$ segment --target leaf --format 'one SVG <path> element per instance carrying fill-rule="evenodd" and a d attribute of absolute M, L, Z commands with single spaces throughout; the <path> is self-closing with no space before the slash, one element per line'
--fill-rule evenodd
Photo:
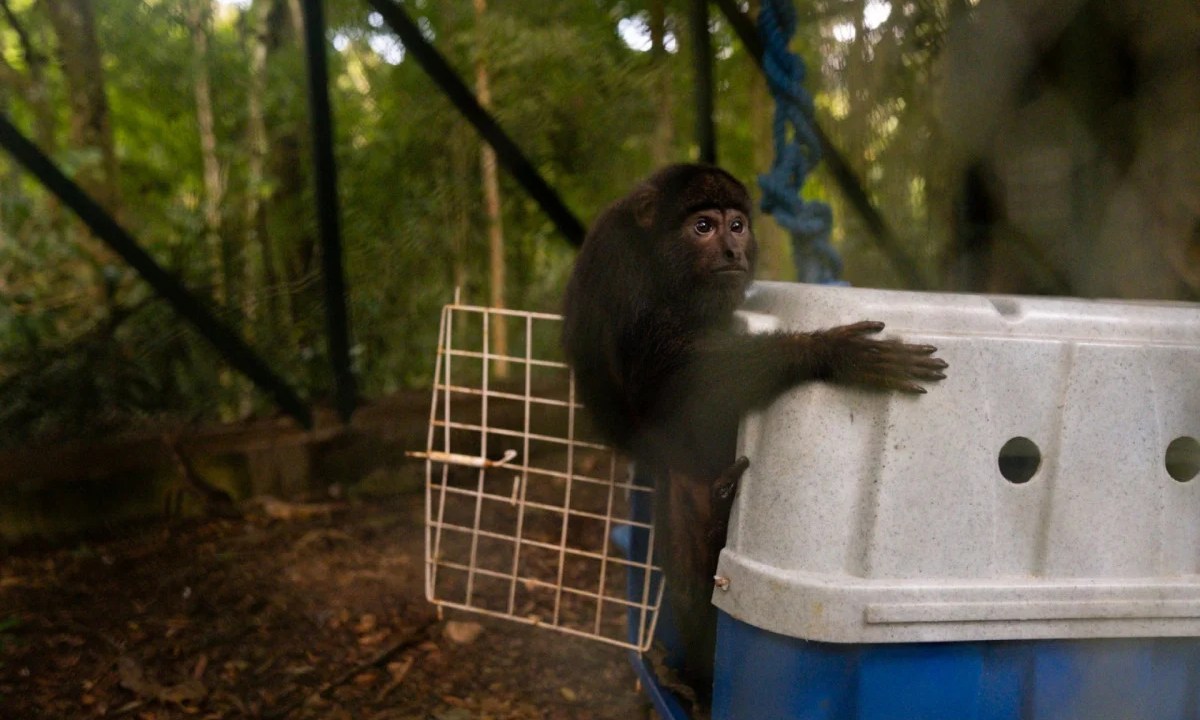
<path fill-rule="evenodd" d="M 444 632 L 445 636 L 452 642 L 457 644 L 464 645 L 470 644 L 474 642 L 482 632 L 483 628 L 481 624 L 475 622 L 459 621 L 455 621 L 451 620 L 446 622 Z"/>
<path fill-rule="evenodd" d="M 355 632 L 362 634 L 370 633 L 375 630 L 378 624 L 378 620 L 376 615 L 371 613 L 366 613 L 359 618 L 359 621 L 355 627 Z"/>
<path fill-rule="evenodd" d="M 189 679 L 175 685 L 165 686 L 147 678 L 143 667 L 134 659 L 128 656 L 122 656 L 116 661 L 121 686 L 143 698 L 179 705 L 194 704 L 205 698 L 208 693 L 207 687 L 199 680 Z"/>

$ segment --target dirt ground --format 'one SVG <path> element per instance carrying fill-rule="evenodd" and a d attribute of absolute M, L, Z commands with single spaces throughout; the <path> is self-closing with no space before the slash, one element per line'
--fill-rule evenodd
<path fill-rule="evenodd" d="M 0 555 L 0 718 L 324 718 L 445 720 L 555 718 L 632 720 L 652 717 L 623 649 L 501 620 L 450 612 L 441 621 L 423 595 L 423 496 L 416 493 L 370 504 L 349 504 L 289 515 L 258 510 L 238 519 L 161 521 L 61 549 L 27 549 Z"/>

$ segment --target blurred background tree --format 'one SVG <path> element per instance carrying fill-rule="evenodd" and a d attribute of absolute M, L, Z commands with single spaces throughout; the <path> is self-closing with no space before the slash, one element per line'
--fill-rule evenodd
<path fill-rule="evenodd" d="M 1200 63 L 1200 11 L 1193 0 L 1169 0 L 1146 7 L 1133 0 L 814 0 L 798 2 L 802 23 L 793 47 L 808 63 L 820 121 L 933 289 L 1195 299 L 1200 286 Z M 0 108 L 261 352 L 301 393 L 320 402 L 330 393 L 320 289 L 298 0 L 0 0 Z M 459 288 L 469 302 L 493 298 L 479 140 L 365 2 L 328 0 L 329 54 L 355 369 L 367 399 L 429 384 L 439 308 Z M 222 421 L 273 410 L 245 384 L 231 379 L 208 346 L 12 161 L 0 154 L 0 444 L 100 433 L 168 417 Z M 485 61 L 494 114 L 584 222 L 659 164 L 694 158 L 691 73 L 682 0 L 490 1 L 478 19 L 472 3 L 404 0 L 405 8 L 469 83 Z M 712 15 L 720 162 L 750 185 L 769 166 L 772 101 L 755 66 L 719 12 Z M 574 252 L 515 182 L 499 173 L 506 303 L 520 309 L 556 311 Z M 822 171 L 804 190 L 833 204 L 847 278 L 855 285 L 901 287 L 903 281 L 834 183 Z M 794 278 L 786 238 L 768 218 L 758 219 L 765 278 Z M 760 0 L 740 4 L 753 15 Z"/>

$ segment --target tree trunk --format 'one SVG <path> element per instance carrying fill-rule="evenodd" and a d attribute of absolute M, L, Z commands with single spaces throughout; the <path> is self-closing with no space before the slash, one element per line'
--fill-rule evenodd
<path fill-rule="evenodd" d="M 450 135 L 456 139 L 451 142 L 449 151 L 450 205 L 449 223 L 452 254 L 453 285 L 456 291 L 466 290 L 469 280 L 466 258 L 468 241 L 470 236 L 470 226 L 468 189 L 461 184 L 457 179 L 469 176 L 471 161 L 469 148 L 471 135 L 463 126 L 463 121 L 455 119 Z"/>
<path fill-rule="evenodd" d="M 190 0 L 187 8 L 189 28 L 193 46 L 193 82 L 197 124 L 201 151 L 203 184 L 202 209 L 204 228 L 204 244 L 208 251 L 212 297 L 217 305 L 225 308 L 230 314 L 228 318 L 236 327 L 242 319 L 234 314 L 240 306 L 234 274 L 237 263 L 233 256 L 233 247 L 223 236 L 221 210 L 224 192 L 220 161 L 218 155 L 209 65 L 209 52 L 212 10 L 211 0 Z M 237 381 L 228 367 L 223 364 L 218 373 L 218 382 L 224 390 L 225 401 L 218 404 L 223 420 L 233 420 L 245 405 L 249 389 L 245 384 Z"/>
<path fill-rule="evenodd" d="M 6 95 L 8 91 L 15 91 L 24 96 L 28 96 L 28 82 L 24 75 L 23 75 L 5 60 L 4 56 L 0 53 L 0 86 L 6 89 Z"/>
<path fill-rule="evenodd" d="M 30 30 L 12 9 L 9 0 L 0 0 L 0 11 L 16 35 L 28 73 L 23 74 L 0 57 L 0 84 L 6 85 L 11 89 L 10 98 L 18 96 L 28 105 L 33 116 L 34 138 L 41 151 L 52 158 L 57 152 L 56 119 L 45 74 L 47 57 L 39 48 Z M 61 208 L 57 198 L 47 194 L 42 225 L 60 233 L 63 228 Z M 15 163 L 11 165 L 13 178 L 19 181 L 20 171 Z M 8 193 L 19 192 L 19 184 L 13 184 Z"/>
<path fill-rule="evenodd" d="M 313 264 L 316 248 L 308 165 L 296 159 L 309 156 L 309 128 L 306 109 L 301 105 L 298 112 L 290 103 L 277 108 L 268 125 L 267 170 L 273 189 L 267 200 L 268 227 L 284 231 L 271 235 L 270 244 L 274 254 L 274 268 L 280 283 L 279 294 L 286 322 L 278 327 L 282 338 L 293 344 L 305 340 L 297 335 L 303 319 L 300 308 L 310 303 L 298 299 L 301 292 L 310 295 L 313 306 L 320 302 Z M 291 52 L 303 53 L 302 15 L 298 0 L 276 0 L 268 13 L 267 32 L 267 64 L 271 65 L 272 57 Z"/>
<path fill-rule="evenodd" d="M 287 0 L 291 29 L 300 46 L 303 51 L 303 39 L 304 35 L 303 18 L 303 11 L 301 5 L 301 0 Z"/>
<path fill-rule="evenodd" d="M 18 170 L 16 163 L 8 162 L 0 165 L 0 248 L 9 243 L 9 233 L 8 228 L 10 224 L 8 208 L 11 201 L 18 197 L 20 179 L 17 174 Z M 9 99 L 10 91 L 3 82 L 0 82 L 0 113 L 9 114 Z M 0 76 L 2 76 L 2 68 L 0 68 Z M 4 282 L 0 278 L 0 283 Z"/>
<path fill-rule="evenodd" d="M 674 135 L 673 103 L 671 89 L 671 79 L 667 64 L 668 57 L 665 46 L 666 24 L 665 0 L 653 0 L 650 5 L 650 14 L 649 29 L 651 37 L 651 70 L 656 98 L 654 135 L 651 149 L 652 159 L 656 168 L 664 166 L 671 160 Z"/>
<path fill-rule="evenodd" d="M 872 137 L 871 117 L 872 101 L 869 96 L 871 65 L 868 59 L 868 42 L 864 18 L 867 0 L 854 0 L 847 8 L 853 15 L 854 37 L 850 44 L 843 81 L 847 92 L 849 110 L 842 124 L 842 142 L 852 164 L 856 167 L 868 193 L 872 192 L 866 167 L 865 150 Z"/>
<path fill-rule="evenodd" d="M 490 305 L 494 308 L 505 308 L 505 257 L 500 194 L 495 153 L 489 144 L 482 143 L 480 163 L 488 229 L 490 269 Z M 475 67 L 478 100 L 483 108 L 490 109 L 491 99 L 488 74 L 481 41 L 477 51 Z M 507 356 L 508 352 L 507 325 L 503 316 L 493 315 L 490 320 L 491 334 L 490 352 L 495 355 Z M 482 19 L 487 7 L 486 0 L 473 0 L 478 29 L 482 24 Z M 498 360 L 493 367 L 498 378 L 506 378 L 509 372 L 507 361 Z"/>
<path fill-rule="evenodd" d="M 28 69 L 28 78 L 22 76 L 9 66 L 0 57 L 0 70 L 6 68 L 13 73 L 15 88 L 29 105 L 35 120 L 34 135 L 40 149 L 49 156 L 53 156 L 57 149 L 55 134 L 56 125 L 54 109 L 50 101 L 50 92 L 45 79 L 46 56 L 38 50 L 29 30 L 12 9 L 8 0 L 0 0 L 0 9 L 17 36 L 23 58 Z M 5 72 L 0 72 L 0 77 L 4 76 Z"/>
<path fill-rule="evenodd" d="M 58 41 L 59 60 L 67 91 L 69 112 L 69 143 L 72 148 L 83 151 L 98 152 L 99 160 L 81 163 L 73 180 L 119 222 L 121 218 L 120 196 L 114 143 L 105 88 L 104 69 L 95 26 L 94 8 L 91 0 L 47 0 L 42 3 Z M 117 255 L 79 223 L 73 222 L 68 232 L 87 257 L 89 281 L 87 290 L 96 308 L 112 309 L 120 288 L 109 280 L 106 269 L 118 265 Z"/>
<path fill-rule="evenodd" d="M 210 276 L 213 297 L 219 305 L 234 307 L 227 275 L 231 265 L 226 262 L 228 253 L 223 246 L 221 207 L 223 192 L 220 162 L 218 157 L 209 67 L 209 52 L 211 12 L 210 0 L 191 0 L 188 9 L 188 21 L 193 45 L 194 97 L 203 171 L 203 186 L 202 209 L 205 245 L 208 251 Z"/>
<path fill-rule="evenodd" d="M 44 5 L 59 42 L 61 65 L 67 88 L 70 113 L 70 138 L 73 146 L 81 149 L 94 148 L 100 152 L 100 163 L 80 168 L 76 177 L 78 183 L 114 216 L 120 216 L 120 199 L 114 143 L 104 82 L 104 69 L 95 27 L 94 7 L 91 0 L 45 0 Z"/>
<path fill-rule="evenodd" d="M 259 313 L 255 294 L 262 292 L 265 298 L 265 322 L 270 327 L 281 327 L 282 315 L 279 300 L 275 253 L 267 224 L 265 201 L 266 189 L 265 164 L 268 151 L 267 132 L 264 103 L 267 85 L 267 63 L 269 46 L 268 21 L 274 0 L 253 0 L 248 17 L 248 30 L 250 37 L 250 59 L 247 95 L 247 187 L 245 212 L 246 224 L 246 243 L 243 249 L 244 271 L 243 311 L 248 329 L 252 330 Z"/>

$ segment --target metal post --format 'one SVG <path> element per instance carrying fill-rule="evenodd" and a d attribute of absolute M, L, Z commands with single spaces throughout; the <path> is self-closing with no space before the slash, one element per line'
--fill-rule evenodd
<path fill-rule="evenodd" d="M 713 92 L 713 71 L 711 42 L 709 34 L 709 23 L 708 0 L 692 0 L 690 5 L 689 20 L 691 30 L 693 53 L 693 69 L 696 116 L 696 141 L 699 148 L 699 157 L 702 162 L 715 164 L 717 160 L 715 131 L 713 120 L 714 105 Z"/>
<path fill-rule="evenodd" d="M 333 129 L 328 87 L 325 29 L 322 0 L 303 0 L 303 20 L 308 72 L 308 92 L 313 145 L 316 207 L 321 244 L 321 263 L 324 286 L 328 349 L 334 375 L 336 408 L 343 422 L 349 422 L 356 405 L 356 382 L 350 366 L 349 347 L 349 328 L 340 236 L 336 165 L 333 152 Z"/>
<path fill-rule="evenodd" d="M 465 118 L 472 124 L 483 139 L 495 150 L 498 160 L 538 204 L 570 244 L 577 246 L 582 244 L 585 232 L 583 225 L 568 208 L 489 112 L 484 109 L 447 61 L 424 37 L 409 15 L 393 0 L 367 0 L 402 41 L 406 51 L 424 70 Z"/>
<path fill-rule="evenodd" d="M 219 320 L 174 277 L 153 259 L 128 232 L 76 184 L 64 175 L 47 156 L 13 126 L 6 116 L 0 112 L 0 144 L 66 206 L 76 213 L 98 238 L 120 255 L 182 317 L 196 328 L 230 364 L 273 398 L 276 404 L 306 428 L 312 428 L 312 417 L 308 407 L 288 385 L 266 365 L 240 335 Z"/>

